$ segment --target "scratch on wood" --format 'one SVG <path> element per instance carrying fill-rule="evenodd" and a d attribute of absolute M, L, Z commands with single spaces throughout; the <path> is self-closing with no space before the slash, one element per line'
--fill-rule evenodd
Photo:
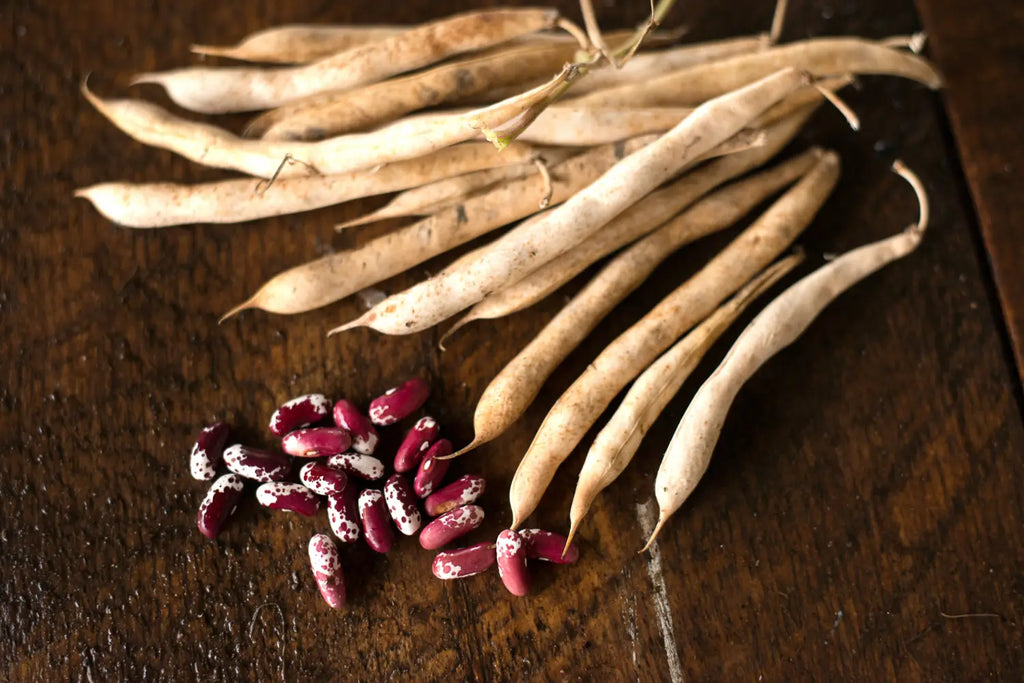
<path fill-rule="evenodd" d="M 652 583 L 652 593 L 671 678 L 672 683 L 680 683 L 684 680 L 673 628 L 663 571 L 659 544 L 656 540 L 649 549 L 648 570 Z M 637 516 L 645 537 L 649 537 L 655 526 L 657 519 L 654 499 L 650 499 L 645 503 L 637 504 Z"/>

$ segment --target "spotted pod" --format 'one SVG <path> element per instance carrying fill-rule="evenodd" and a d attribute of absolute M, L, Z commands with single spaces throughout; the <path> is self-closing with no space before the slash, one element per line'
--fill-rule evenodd
<path fill-rule="evenodd" d="M 451 441 L 444 439 L 440 439 L 430 448 L 420 464 L 414 479 L 413 485 L 414 491 L 419 498 L 425 498 L 431 494 L 438 484 L 442 481 L 450 466 L 451 460 L 438 460 L 438 458 L 448 455 L 453 451 Z"/>
<path fill-rule="evenodd" d="M 316 494 L 324 496 L 341 493 L 348 484 L 348 478 L 344 471 L 321 462 L 310 462 L 303 465 L 299 473 L 300 482 Z"/>
<path fill-rule="evenodd" d="M 296 397 L 283 404 L 272 414 L 269 425 L 269 429 L 275 436 L 282 437 L 292 430 L 321 421 L 330 415 L 331 405 L 328 399 L 322 394 L 315 393 Z"/>
<path fill-rule="evenodd" d="M 389 513 L 396 526 L 403 535 L 409 536 L 416 533 L 420 529 L 422 522 L 421 512 L 418 508 L 414 494 L 407 480 L 403 475 L 394 474 L 385 482 L 384 491 L 384 498 Z"/>
<path fill-rule="evenodd" d="M 308 546 L 308 552 L 311 568 L 322 598 L 333 609 L 338 609 L 344 606 L 346 599 L 346 594 L 343 574 L 339 554 L 336 546 L 329 536 L 325 534 L 317 534 L 310 538 Z"/>
<path fill-rule="evenodd" d="M 562 554 L 568 540 L 566 536 L 541 529 L 523 529 L 518 532 L 523 541 L 527 558 L 550 562 L 558 564 L 572 564 L 579 558 L 579 548 L 574 544 L 570 544 L 564 555 Z"/>
<path fill-rule="evenodd" d="M 359 516 L 362 523 L 364 537 L 371 548 L 378 553 L 386 553 L 390 551 L 394 542 L 394 535 L 384 497 L 380 490 L 374 489 L 366 489 L 360 493 L 358 501 Z"/>
<path fill-rule="evenodd" d="M 327 458 L 326 463 L 330 466 L 343 471 L 349 475 L 366 480 L 376 480 L 382 478 L 385 472 L 384 464 L 378 459 L 372 456 L 354 453 L 344 453 Z"/>
<path fill-rule="evenodd" d="M 295 457 L 311 458 L 341 454 L 352 444 L 352 438 L 348 431 L 337 427 L 318 427 L 316 428 L 305 428 L 292 431 L 284 436 L 281 443 L 283 451 Z"/>
<path fill-rule="evenodd" d="M 268 482 L 285 480 L 289 475 L 292 469 L 292 461 L 287 455 L 237 444 L 233 444 L 224 450 L 224 463 L 230 471 L 242 477 L 264 483 Z"/>
<path fill-rule="evenodd" d="M 431 417 L 423 417 L 417 421 L 405 436 L 396 453 L 394 461 L 394 468 L 396 472 L 404 473 L 414 470 L 440 433 L 440 428 L 437 422 Z"/>
<path fill-rule="evenodd" d="M 354 404 L 347 400 L 342 399 L 335 403 L 333 410 L 333 417 L 336 426 L 349 432 L 351 436 L 351 448 L 358 453 L 369 455 L 373 454 L 379 442 L 379 436 L 372 422 Z"/>
<path fill-rule="evenodd" d="M 527 559 L 525 545 L 521 536 L 515 531 L 508 529 L 499 534 L 496 545 L 496 557 L 499 573 L 506 588 L 509 592 L 517 596 L 526 596 L 529 591 L 529 577 L 527 569 Z"/>
<path fill-rule="evenodd" d="M 423 528 L 419 535 L 419 541 L 422 548 L 430 550 L 439 548 L 461 537 L 480 526 L 484 519 L 484 511 L 481 507 L 474 505 L 466 505 L 450 511 L 434 519 Z"/>
<path fill-rule="evenodd" d="M 190 472 L 192 477 L 197 480 L 212 480 L 216 475 L 216 468 L 223 459 L 223 453 L 230 429 L 228 424 L 222 421 L 218 421 L 203 428 L 197 438 L 190 455 Z"/>
<path fill-rule="evenodd" d="M 256 496 L 259 503 L 267 508 L 289 512 L 295 512 L 304 516 L 314 516 L 319 509 L 320 501 L 316 494 L 302 484 L 287 482 L 269 482 L 259 486 L 256 491 Z"/>
<path fill-rule="evenodd" d="M 424 503 L 426 513 L 430 516 L 436 516 L 463 505 L 475 502 L 485 490 L 485 481 L 482 476 L 471 474 L 462 477 L 428 496 Z"/>
<path fill-rule="evenodd" d="M 447 580 L 463 578 L 482 573 L 496 563 L 495 543 L 481 543 L 475 545 L 451 551 L 445 551 L 437 554 L 432 563 L 432 572 L 437 579 Z"/>
<path fill-rule="evenodd" d="M 372 400 L 369 407 L 369 417 L 374 424 L 384 426 L 392 424 L 410 415 L 425 403 L 429 395 L 429 387 L 426 381 L 420 378 L 413 378 L 401 385 L 388 390 L 382 395 Z"/>
<path fill-rule="evenodd" d="M 218 535 L 223 525 L 235 510 L 242 495 L 244 486 L 242 478 L 235 474 L 225 474 L 215 480 L 208 490 L 199 507 L 197 518 L 197 526 L 200 532 L 208 538 L 213 539 Z"/>
<path fill-rule="evenodd" d="M 356 502 L 356 492 L 354 486 L 348 486 L 341 493 L 327 495 L 328 520 L 332 533 L 343 543 L 354 543 L 359 537 L 360 529 L 358 512 Z"/>

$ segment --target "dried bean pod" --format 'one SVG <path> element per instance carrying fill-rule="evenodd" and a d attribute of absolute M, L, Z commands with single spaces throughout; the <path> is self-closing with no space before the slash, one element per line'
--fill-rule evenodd
<path fill-rule="evenodd" d="M 197 526 L 200 532 L 208 538 L 213 539 L 218 535 L 224 523 L 234 511 L 243 491 L 243 480 L 235 474 L 226 474 L 217 479 L 208 490 L 199 508 L 197 516 Z"/>
<path fill-rule="evenodd" d="M 351 434 L 346 430 L 334 427 L 298 429 L 287 434 L 282 440 L 282 449 L 291 456 L 309 458 L 341 454 L 352 444 Z"/>
<path fill-rule="evenodd" d="M 574 543 L 565 548 L 568 540 L 566 536 L 541 529 L 521 529 L 519 533 L 523 541 L 527 558 L 550 562 L 558 564 L 572 564 L 579 558 L 579 549 Z"/>
<path fill-rule="evenodd" d="M 485 490 L 485 481 L 482 476 L 471 474 L 462 477 L 427 497 L 424 504 L 426 513 L 430 516 L 437 516 L 462 505 L 475 502 Z"/>
<path fill-rule="evenodd" d="M 314 516 L 318 510 L 320 503 L 319 498 L 310 490 L 302 484 L 287 482 L 271 482 L 263 484 L 257 488 L 256 495 L 258 502 L 265 507 L 272 509 L 298 513 L 304 516 Z"/>
<path fill-rule="evenodd" d="M 388 553 L 393 546 L 394 536 L 383 494 L 378 489 L 366 489 L 360 493 L 358 501 L 359 517 L 362 523 L 364 536 L 369 546 L 378 553 Z"/>
<path fill-rule="evenodd" d="M 328 505 L 328 521 L 333 534 L 343 543 L 352 543 L 359 539 L 359 520 L 356 502 L 356 494 L 354 486 L 348 486 L 341 492 L 337 494 L 332 494 L 327 497 Z"/>
<path fill-rule="evenodd" d="M 466 505 L 450 511 L 433 520 L 423 528 L 419 536 L 420 546 L 427 550 L 439 548 L 466 534 L 480 526 L 484 519 L 484 511 L 481 507 L 474 505 Z"/>
<path fill-rule="evenodd" d="M 294 429 L 318 422 L 326 418 L 330 413 L 330 403 L 323 394 L 314 393 L 293 398 L 280 406 L 273 414 L 270 419 L 269 428 L 274 435 L 281 437 Z"/>
<path fill-rule="evenodd" d="M 305 486 L 318 495 L 327 496 L 340 493 L 345 490 L 348 483 L 348 478 L 342 470 L 321 462 L 309 462 L 302 466 L 299 475 L 300 480 Z"/>
<path fill-rule="evenodd" d="M 338 609 L 344 606 L 346 598 L 345 586 L 339 554 L 336 546 L 327 534 L 316 534 L 310 540 L 308 546 L 308 554 L 312 570 L 321 595 L 326 603 L 333 609 Z"/>
<path fill-rule="evenodd" d="M 223 457 L 225 464 L 230 471 L 242 477 L 264 483 L 285 480 L 292 470 L 292 462 L 290 458 L 282 454 L 239 444 L 234 444 L 225 449 Z"/>
<path fill-rule="evenodd" d="M 420 378 L 413 378 L 401 385 L 388 390 L 382 395 L 371 401 L 369 408 L 369 415 L 372 422 L 377 425 L 390 425 L 410 415 L 424 404 L 429 395 L 429 387 L 426 381 Z"/>
<path fill-rule="evenodd" d="M 222 461 L 224 447 L 229 434 L 229 425 L 221 420 L 203 428 L 196 440 L 190 455 L 190 472 L 192 477 L 197 480 L 212 480 L 216 475 L 216 467 Z"/>
<path fill-rule="evenodd" d="M 519 596 L 525 596 L 529 591 L 529 576 L 527 570 L 527 559 L 525 547 L 522 537 L 515 531 L 508 529 L 501 532 L 498 537 L 496 547 L 496 556 L 499 573 L 506 588 L 513 594 Z"/>
<path fill-rule="evenodd" d="M 386 482 L 384 488 L 384 496 L 387 507 L 393 521 L 402 534 L 409 536 L 417 532 L 420 528 L 422 521 L 421 513 L 418 508 L 414 494 L 406 478 L 398 474 L 394 474 Z"/>
<path fill-rule="evenodd" d="M 339 469 L 350 475 L 366 480 L 378 480 L 384 475 L 385 469 L 384 464 L 378 459 L 372 456 L 354 453 L 343 453 L 338 455 L 330 456 L 326 461 L 329 466 Z"/>
<path fill-rule="evenodd" d="M 423 417 L 417 421 L 405 436 L 396 453 L 394 461 L 394 470 L 401 473 L 411 471 L 417 467 L 423 454 L 430 448 L 432 442 L 438 437 L 440 430 L 438 423 L 431 417 Z"/>
<path fill-rule="evenodd" d="M 335 403 L 333 410 L 333 415 L 336 426 L 344 429 L 350 433 L 352 438 L 351 448 L 360 454 L 372 455 L 376 448 L 379 441 L 378 433 L 369 419 L 354 404 L 347 400 L 342 399 Z"/>
<path fill-rule="evenodd" d="M 436 486 L 442 481 L 450 466 L 450 460 L 438 458 L 451 454 L 453 449 L 450 440 L 442 439 L 433 444 L 422 461 L 415 476 L 413 485 L 414 491 L 419 498 L 425 498 L 431 494 Z"/>
<path fill-rule="evenodd" d="M 491 543 L 481 543 L 469 547 L 438 553 L 432 563 L 432 571 L 435 577 L 443 580 L 458 579 L 482 573 L 488 569 L 494 564 L 496 559 L 495 544 Z"/>

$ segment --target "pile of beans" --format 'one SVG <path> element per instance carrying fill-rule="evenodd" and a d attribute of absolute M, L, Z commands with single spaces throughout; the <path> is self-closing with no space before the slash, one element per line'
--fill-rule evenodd
<path fill-rule="evenodd" d="M 213 481 L 198 510 L 197 527 L 207 538 L 215 539 L 245 493 L 245 480 L 260 483 L 254 492 L 259 503 L 268 508 L 314 517 L 325 503 L 330 534 L 317 533 L 308 542 L 308 556 L 320 593 L 330 608 L 341 608 L 345 603 L 345 584 L 342 563 L 335 539 L 343 544 L 354 544 L 361 535 L 372 550 L 387 554 L 395 543 L 395 529 L 404 536 L 417 534 L 422 548 L 436 551 L 480 527 L 485 511 L 475 503 L 485 490 L 485 479 L 470 473 L 442 487 L 452 451 L 451 441 L 440 437 L 440 426 L 431 416 L 420 417 L 408 431 L 393 456 L 393 473 L 385 479 L 388 467 L 374 454 L 380 441 L 377 428 L 392 425 L 416 413 L 426 402 L 430 389 L 425 381 L 416 377 L 370 401 L 367 415 L 345 398 L 333 404 L 322 394 L 309 394 L 289 400 L 273 412 L 268 428 L 280 440 L 281 452 L 229 443 L 230 427 L 222 421 L 202 429 L 190 455 L 190 472 L 196 480 Z M 441 580 L 463 578 L 484 572 L 496 563 L 503 582 L 511 593 L 521 596 L 529 592 L 527 558 L 569 564 L 578 558 L 578 550 L 563 536 L 539 529 L 503 530 L 495 541 L 437 553 L 432 565 L 433 574 Z M 217 477 L 220 465 L 229 471 Z M 295 476 L 296 459 L 302 461 Z"/>

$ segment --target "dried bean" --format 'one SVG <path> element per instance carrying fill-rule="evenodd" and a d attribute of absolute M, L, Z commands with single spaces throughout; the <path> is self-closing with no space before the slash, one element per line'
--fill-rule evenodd
<path fill-rule="evenodd" d="M 327 496 L 343 492 L 348 484 L 348 478 L 342 470 L 321 462 L 309 462 L 300 469 L 299 477 L 302 484 L 318 495 Z"/>
<path fill-rule="evenodd" d="M 334 535 L 343 543 L 353 543 L 358 539 L 359 535 L 358 515 L 356 502 L 355 487 L 349 486 L 337 494 L 332 494 L 327 497 L 328 503 L 328 521 Z"/>
<path fill-rule="evenodd" d="M 197 516 L 197 526 L 200 532 L 208 538 L 213 539 L 218 535 L 224 523 L 234 511 L 243 491 L 243 480 L 235 474 L 226 474 L 217 479 L 210 487 L 199 508 Z"/>
<path fill-rule="evenodd" d="M 384 488 L 384 497 L 389 513 L 396 526 L 402 534 L 409 536 L 417 532 L 420 528 L 422 521 L 421 514 L 417 506 L 414 494 L 406 478 L 398 474 L 394 474 L 386 482 Z"/>
<path fill-rule="evenodd" d="M 579 555 L 579 548 L 574 544 L 568 543 L 568 538 L 560 534 L 540 529 L 522 529 L 519 533 L 523 541 L 527 558 L 540 560 L 560 564 L 570 564 L 575 562 Z"/>
<path fill-rule="evenodd" d="M 495 544 L 491 543 L 481 543 L 469 547 L 438 553 L 432 563 L 432 571 L 435 577 L 443 580 L 458 579 L 482 573 L 488 569 L 494 564 L 496 559 Z"/>
<path fill-rule="evenodd" d="M 257 488 L 256 495 L 258 502 L 265 507 L 272 509 L 298 513 L 304 516 L 314 516 L 319 508 L 319 499 L 316 494 L 302 484 L 287 482 L 271 482 L 263 484 Z"/>
<path fill-rule="evenodd" d="M 273 434 L 280 437 L 297 428 L 305 426 L 322 420 L 330 414 L 330 403 L 323 394 L 309 394 L 291 399 L 279 407 L 271 417 L 269 427 Z"/>
<path fill-rule="evenodd" d="M 384 501 L 384 495 L 378 489 L 366 489 L 360 493 L 358 501 L 359 517 L 362 523 L 364 536 L 369 546 L 378 553 L 386 553 L 391 550 L 394 540 L 394 534 L 389 519 L 388 510 Z"/>
<path fill-rule="evenodd" d="M 431 494 L 436 486 L 441 482 L 447 472 L 451 462 L 443 457 L 451 454 L 453 448 L 451 442 L 446 439 L 442 439 L 433 444 L 420 464 L 413 483 L 414 492 L 421 498 L 425 498 Z"/>
<path fill-rule="evenodd" d="M 197 438 L 190 455 L 190 471 L 193 478 L 199 480 L 212 480 L 216 475 L 216 467 L 222 461 L 224 448 L 229 432 L 229 426 L 224 421 L 219 421 L 204 427 Z"/>
<path fill-rule="evenodd" d="M 370 403 L 369 413 L 371 421 L 378 425 L 390 425 L 410 415 L 424 404 L 429 395 L 429 387 L 426 381 L 420 378 L 413 378 L 401 385 L 390 389 Z"/>
<path fill-rule="evenodd" d="M 326 461 L 329 466 L 339 469 L 350 475 L 366 480 L 376 480 L 382 477 L 385 471 L 384 465 L 380 460 L 373 456 L 354 453 L 343 453 L 338 455 L 330 456 Z"/>
<path fill-rule="evenodd" d="M 424 527 L 419 536 L 420 545 L 426 550 L 439 548 L 466 534 L 480 526 L 484 519 L 484 511 L 481 507 L 474 505 L 466 505 L 450 511 L 432 521 Z"/>
<path fill-rule="evenodd" d="M 498 537 L 496 547 L 496 556 L 499 573 L 506 588 L 513 594 L 519 596 L 525 596 L 529 591 L 529 576 L 527 570 L 527 558 L 523 538 L 515 531 L 508 529 L 501 532 Z"/>
<path fill-rule="evenodd" d="M 482 476 L 470 474 L 462 477 L 427 497 L 424 504 L 427 514 L 432 517 L 442 514 L 459 506 L 475 502 L 485 490 L 485 480 Z"/>
<path fill-rule="evenodd" d="M 333 610 L 344 606 L 346 598 L 344 580 L 338 550 L 333 541 L 325 534 L 316 534 L 310 540 L 308 546 L 308 553 L 311 566 L 317 585 L 324 600 Z"/>
<path fill-rule="evenodd" d="M 275 481 L 281 481 L 287 478 L 292 469 L 292 462 L 290 458 L 283 454 L 255 448 L 238 444 L 234 444 L 225 449 L 223 457 L 225 464 L 230 471 L 242 477 L 265 483 Z"/>
<path fill-rule="evenodd" d="M 289 433 L 282 439 L 282 449 L 291 456 L 307 458 L 336 455 L 344 452 L 352 443 L 352 437 L 347 430 L 335 427 L 321 427 L 317 428 L 298 429 Z"/>
<path fill-rule="evenodd" d="M 398 472 L 403 473 L 415 469 L 424 453 L 430 448 L 432 442 L 438 437 L 440 430 L 438 423 L 431 417 L 423 417 L 411 428 L 397 450 L 394 461 L 394 469 Z"/>
<path fill-rule="evenodd" d="M 379 437 L 372 423 L 354 404 L 342 398 L 334 406 L 333 415 L 336 426 L 346 430 L 352 435 L 352 449 L 361 454 L 372 455 L 379 441 Z"/>

